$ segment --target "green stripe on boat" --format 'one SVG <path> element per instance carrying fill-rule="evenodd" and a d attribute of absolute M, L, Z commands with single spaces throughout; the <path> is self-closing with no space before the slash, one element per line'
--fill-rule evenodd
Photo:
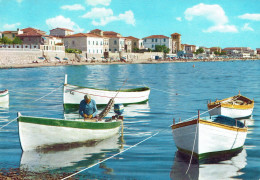
<path fill-rule="evenodd" d="M 51 126 L 64 127 L 74 128 L 85 129 L 110 129 L 118 127 L 122 124 L 121 123 L 120 121 L 114 122 L 99 122 L 95 123 L 95 122 L 76 121 L 60 119 L 42 118 L 35 117 L 21 116 L 18 119 L 19 122 L 22 122 L 35 124 Z"/>
<path fill-rule="evenodd" d="M 230 154 L 240 150 L 244 147 L 242 146 L 234 149 L 222 151 L 213 152 L 205 153 L 198 155 L 197 153 L 193 152 L 193 155 L 196 159 L 201 160 L 214 157 L 219 156 L 225 154 Z M 185 150 L 181 148 L 177 147 L 179 151 L 186 154 L 191 155 L 192 153 L 191 151 Z"/>
<path fill-rule="evenodd" d="M 1 97 L 3 97 L 8 95 L 9 93 L 1 95 L 0 96 Z"/>

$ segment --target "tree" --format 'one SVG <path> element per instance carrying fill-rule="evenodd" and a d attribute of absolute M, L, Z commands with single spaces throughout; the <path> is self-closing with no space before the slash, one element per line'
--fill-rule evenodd
<path fill-rule="evenodd" d="M 137 53 L 138 51 L 139 53 L 139 48 L 135 48 L 137 47 L 133 48 L 133 52 Z"/>
<path fill-rule="evenodd" d="M 202 48 L 200 48 L 196 50 L 197 51 L 193 53 L 196 54 L 196 55 L 204 53 L 204 49 Z"/>
<path fill-rule="evenodd" d="M 82 52 L 82 50 L 78 49 L 65 49 L 65 52 L 68 53 L 77 53 L 81 54 Z"/>
<path fill-rule="evenodd" d="M 18 37 L 15 37 L 13 41 L 11 42 L 14 44 L 22 44 L 22 40 Z"/>
<path fill-rule="evenodd" d="M 1 41 L 3 44 L 12 44 L 12 40 L 11 40 L 7 37 L 3 37 Z"/>
<path fill-rule="evenodd" d="M 169 53 L 170 49 L 168 48 L 164 45 L 155 45 L 155 49 L 154 52 L 163 52 L 165 54 Z"/>

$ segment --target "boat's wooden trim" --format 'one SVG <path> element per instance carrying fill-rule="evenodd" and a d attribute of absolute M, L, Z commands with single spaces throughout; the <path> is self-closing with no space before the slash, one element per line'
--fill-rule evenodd
<path fill-rule="evenodd" d="M 121 125 L 121 121 L 111 122 L 101 122 L 93 123 L 95 122 L 78 121 L 59 119 L 46 118 L 34 117 L 24 116 L 20 116 L 19 118 L 18 116 L 18 122 L 30 123 L 34 124 L 51 126 L 64 127 L 76 128 L 83 129 L 110 129 L 118 127 Z"/>
<path fill-rule="evenodd" d="M 247 128 L 242 128 L 231 126 L 230 126 L 223 124 L 212 122 L 201 119 L 199 119 L 199 121 L 196 119 L 189 121 L 172 125 L 172 129 L 175 129 L 183 127 L 188 126 L 195 124 L 197 124 L 197 122 L 202 123 L 200 124 L 205 124 L 207 125 L 216 127 L 229 130 L 241 132 L 247 132 Z"/>
<path fill-rule="evenodd" d="M 226 101 L 236 96 L 234 96 L 220 100 L 218 100 L 214 102 L 212 102 L 207 105 L 209 110 L 210 109 L 211 109 L 219 107 L 223 107 L 233 109 L 250 109 L 254 108 L 254 101 L 244 96 L 240 95 L 237 95 L 241 97 L 238 97 L 243 99 L 243 100 L 247 102 L 247 104 L 241 105 L 234 105 L 222 102 L 225 101 Z"/>

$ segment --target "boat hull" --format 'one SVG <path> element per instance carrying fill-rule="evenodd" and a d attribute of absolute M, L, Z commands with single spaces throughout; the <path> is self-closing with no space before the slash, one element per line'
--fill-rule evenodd
<path fill-rule="evenodd" d="M 172 130 L 174 140 L 177 147 L 180 151 L 189 154 L 194 153 L 195 157 L 201 159 L 216 155 L 216 154 L 225 153 L 229 151 L 234 151 L 239 149 L 243 147 L 247 134 L 247 128 L 239 128 L 231 126 L 223 125 L 218 123 L 214 123 L 201 120 L 197 121 L 198 120 L 193 120 L 177 125 L 173 125 L 173 132 Z M 195 135 L 196 133 L 196 139 L 194 144 Z M 193 143 L 195 148 L 193 150 Z M 196 130 L 197 127 L 197 132 Z"/>
<path fill-rule="evenodd" d="M 4 103 L 9 102 L 9 94 L 8 90 L 4 90 L 6 91 L 1 91 L 0 94 L 0 103 Z"/>
<path fill-rule="evenodd" d="M 84 99 L 84 95 L 87 94 L 91 95 L 92 99 L 94 99 L 97 105 L 100 106 L 104 106 L 108 103 L 110 99 L 116 96 L 115 100 L 115 104 L 133 104 L 147 102 L 149 97 L 150 91 L 149 87 L 145 89 L 147 90 L 141 91 L 134 91 L 136 92 L 128 91 L 120 91 L 119 93 L 116 91 L 110 91 L 94 89 L 81 87 L 68 84 L 67 84 L 65 85 L 64 86 L 64 95 L 63 93 L 64 101 L 64 108 L 74 108 L 78 107 L 82 99 Z"/>
<path fill-rule="evenodd" d="M 24 151 L 29 151 L 35 149 L 62 144 L 78 142 L 99 141 L 110 137 L 118 133 L 121 123 L 120 121 L 110 122 L 96 122 L 74 121 L 58 119 L 44 118 L 39 118 L 22 116 L 18 118 L 19 130 L 19 134 L 21 146 Z"/>
<path fill-rule="evenodd" d="M 253 108 L 245 109 L 239 109 L 223 107 L 216 107 L 218 108 L 210 109 L 209 108 L 209 113 L 211 116 L 216 115 L 222 115 L 227 116 L 233 118 L 242 118 L 249 117 L 251 116 L 253 112 Z"/>

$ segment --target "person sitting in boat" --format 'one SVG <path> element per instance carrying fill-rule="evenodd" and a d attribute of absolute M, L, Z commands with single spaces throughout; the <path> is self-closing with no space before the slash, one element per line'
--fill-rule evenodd
<path fill-rule="evenodd" d="M 91 99 L 91 96 L 87 94 L 83 97 L 85 98 L 80 102 L 79 113 L 83 118 L 84 116 L 84 119 L 88 119 L 95 118 L 97 115 L 97 109 L 95 100 Z"/>

